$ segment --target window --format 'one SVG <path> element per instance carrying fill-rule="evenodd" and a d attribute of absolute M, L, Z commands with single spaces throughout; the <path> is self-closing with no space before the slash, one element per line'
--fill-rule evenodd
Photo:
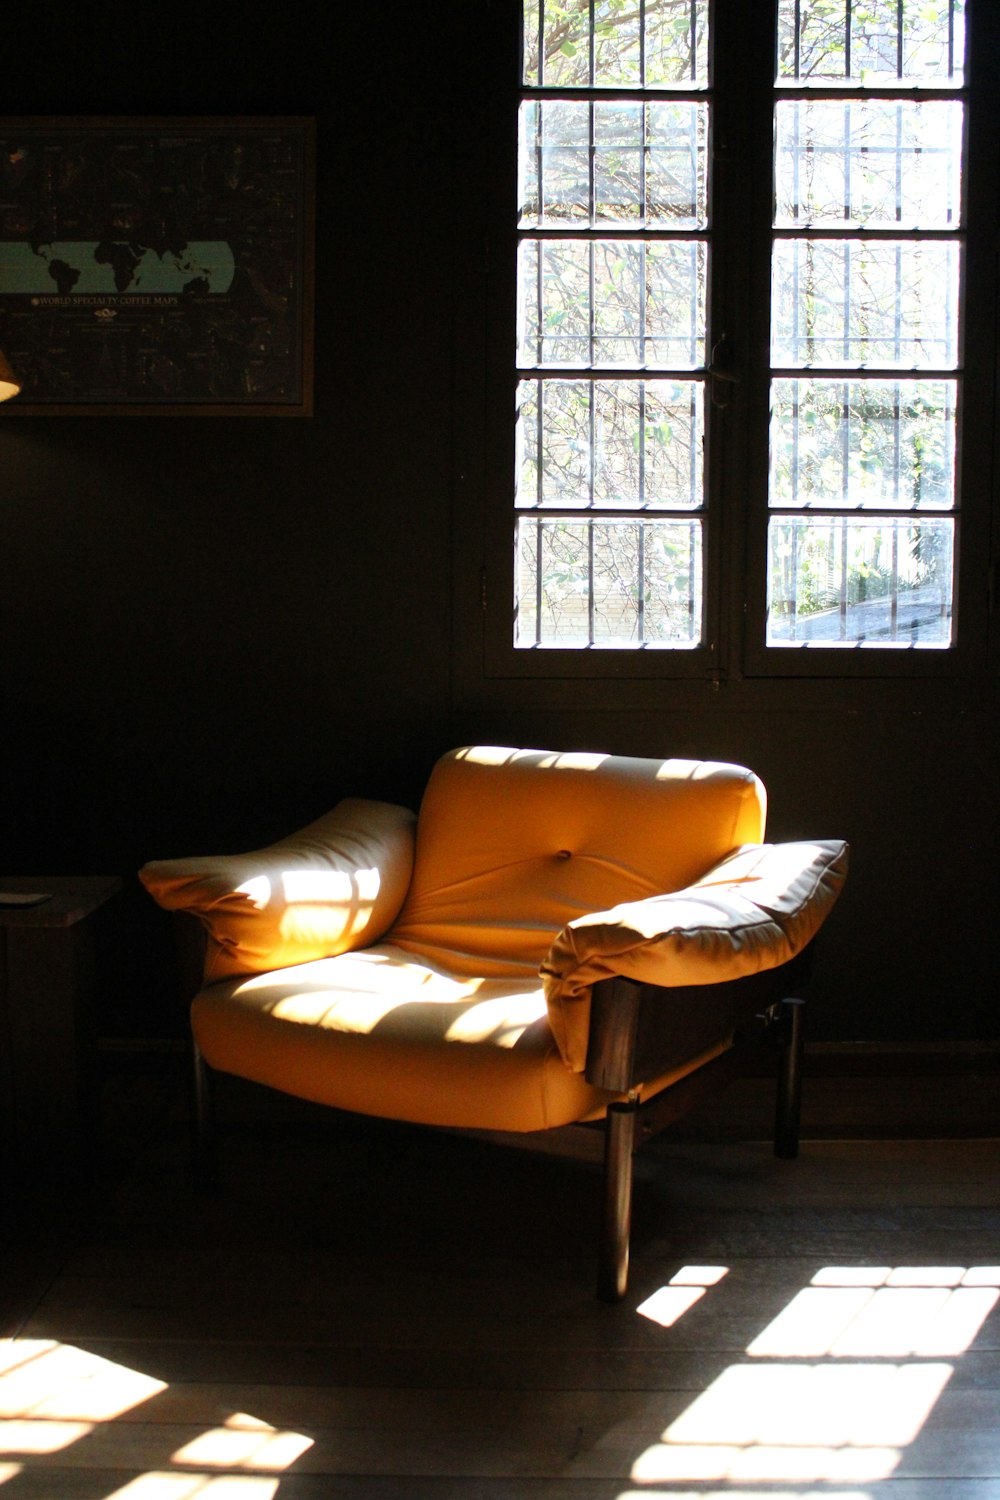
<path fill-rule="evenodd" d="M 961 94 L 964 42 L 961 0 L 912 0 L 832 6 L 828 0 L 779 0 L 774 145 L 774 236 L 772 249 L 768 643 L 773 646 L 950 647 L 952 640 L 959 348 L 964 109 Z"/>
<path fill-rule="evenodd" d="M 963 0 L 778 0 L 760 7 L 724 0 L 524 0 L 516 155 L 518 193 L 514 378 L 506 505 L 514 510 L 504 607 L 493 590 L 487 632 L 504 671 L 557 675 L 577 670 L 646 673 L 933 670 L 952 665 L 984 616 L 975 603 L 959 617 L 959 537 L 986 536 L 989 391 L 967 411 L 967 379 L 992 380 L 987 334 L 963 323 L 972 296 L 992 308 L 992 262 L 969 253 L 970 116 Z"/>
<path fill-rule="evenodd" d="M 707 0 L 652 0 L 644 5 L 530 3 L 525 5 L 524 82 L 531 87 L 520 108 L 521 236 L 518 253 L 518 393 L 516 479 L 516 644 L 520 647 L 693 647 L 703 639 L 705 388 L 708 270 Z"/>

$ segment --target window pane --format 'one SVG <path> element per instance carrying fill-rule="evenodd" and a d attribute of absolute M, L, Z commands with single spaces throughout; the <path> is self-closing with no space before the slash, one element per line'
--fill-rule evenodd
<path fill-rule="evenodd" d="M 646 170 L 647 219 L 669 221 L 670 225 L 679 228 L 702 228 L 707 223 L 706 166 L 708 106 L 700 103 L 653 102 L 646 105 L 649 148 Z"/>
<path fill-rule="evenodd" d="M 864 5 L 844 0 L 779 0 L 778 81 L 820 85 L 847 84 L 864 86 L 906 83 L 913 85 L 961 86 L 963 80 L 964 32 L 962 0 L 865 0 Z"/>
<path fill-rule="evenodd" d="M 947 646 L 951 643 L 953 520 L 945 519 L 840 518 L 801 517 L 772 519 L 769 529 L 769 583 L 768 644 L 774 646 L 810 645 Z"/>
<path fill-rule="evenodd" d="M 705 179 L 707 116 L 705 104 L 676 102 L 629 103 L 558 100 L 526 101 L 521 106 L 520 163 L 522 226 L 536 226 L 667 223 L 680 228 L 702 228 L 706 221 Z"/>
<path fill-rule="evenodd" d="M 594 0 L 594 58 L 591 70 L 589 0 L 527 0 L 524 6 L 524 82 L 529 86 L 561 87 L 656 86 L 704 87 L 707 80 L 706 32 L 708 0 L 645 0 L 645 36 L 642 31 L 643 8 L 638 4 L 623 4 L 621 0 Z"/>
<path fill-rule="evenodd" d="M 544 103 L 529 101 L 522 102 L 519 158 L 521 186 L 521 223 L 527 225 L 590 222 L 590 106 L 584 102 L 560 100 Z"/>
<path fill-rule="evenodd" d="M 951 368 L 957 361 L 959 247 L 955 242 L 811 240 L 779 240 L 774 244 L 772 296 L 772 364 L 779 366 L 844 364 L 918 368 Z"/>
<path fill-rule="evenodd" d="M 645 85 L 649 87 L 663 87 L 672 85 L 705 87 L 707 83 L 707 42 L 708 0 L 646 0 L 646 50 Z"/>
<path fill-rule="evenodd" d="M 776 105 L 776 223 L 780 226 L 802 223 L 819 226 L 864 225 L 871 227 L 949 228 L 960 220 L 963 106 L 951 101 L 874 100 L 856 99 L 783 101 Z"/>
<path fill-rule="evenodd" d="M 523 366 L 546 364 L 680 368 L 694 368 L 704 364 L 705 326 L 706 249 L 702 241 L 651 242 L 602 240 L 528 240 L 519 249 L 518 363 Z"/>
<path fill-rule="evenodd" d="M 772 385 L 770 502 L 772 506 L 883 508 L 890 507 L 949 507 L 955 499 L 955 381 L 860 381 L 777 379 Z"/>
<path fill-rule="evenodd" d="M 693 646 L 699 644 L 701 631 L 701 527 L 699 521 L 583 520 L 545 517 L 519 520 L 517 544 L 517 646 Z"/>
<path fill-rule="evenodd" d="M 701 382 L 641 381 L 598 382 L 550 380 L 522 382 L 519 388 L 517 504 L 520 508 L 552 505 L 561 507 L 694 508 L 703 502 L 703 387 Z"/>

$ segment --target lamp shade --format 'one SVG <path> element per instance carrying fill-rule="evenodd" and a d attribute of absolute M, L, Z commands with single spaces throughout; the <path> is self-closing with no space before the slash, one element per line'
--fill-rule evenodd
<path fill-rule="evenodd" d="M 1 349 L 0 352 L 0 402 L 18 394 L 21 389 L 21 384 Z"/>

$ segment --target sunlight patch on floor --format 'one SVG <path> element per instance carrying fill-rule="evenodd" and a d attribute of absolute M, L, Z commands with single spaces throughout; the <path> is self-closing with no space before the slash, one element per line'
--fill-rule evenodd
<path fill-rule="evenodd" d="M 170 1461 L 177 1464 L 224 1468 L 245 1467 L 270 1471 L 284 1471 L 313 1445 L 313 1440 L 301 1434 L 279 1430 L 241 1412 L 230 1417 L 223 1426 L 207 1431 L 174 1453 Z"/>
<path fill-rule="evenodd" d="M 0 1462 L 0 1487 L 28 1472 L 31 1459 L 59 1455 L 165 1391 L 168 1383 L 73 1346 L 50 1340 L 10 1339 L 0 1342 L 0 1456 L 28 1462 Z M 314 1442 L 303 1434 L 279 1430 L 250 1414 L 235 1411 L 220 1426 L 208 1429 L 176 1451 L 169 1460 L 177 1469 L 152 1469 L 129 1480 L 106 1500 L 273 1500 L 280 1481 L 270 1476 L 288 1469 Z M 252 1474 L 211 1472 L 234 1469 L 264 1471 Z M 170 1426 L 163 1427 L 163 1437 L 169 1437 Z"/>
<path fill-rule="evenodd" d="M 837 1486 L 835 1500 L 869 1500 L 870 1491 L 840 1490 L 839 1485 L 877 1484 L 895 1474 L 907 1448 L 917 1439 L 955 1368 L 940 1356 L 959 1359 L 971 1346 L 1000 1296 L 1000 1266 L 824 1266 L 747 1347 L 748 1362 L 731 1363 L 635 1461 L 629 1478 L 638 1485 L 670 1484 L 670 1491 L 623 1491 L 616 1500 L 654 1500 L 658 1493 L 685 1500 L 674 1485 L 722 1483 L 728 1487 L 715 1492 L 697 1491 L 699 1500 L 738 1493 L 742 1500 L 753 1500 L 747 1483 Z M 636 1309 L 666 1328 L 708 1292 L 710 1281 L 686 1267 Z M 802 1500 L 814 1492 L 798 1488 L 785 1492 L 768 1489 L 769 1500 Z"/>
<path fill-rule="evenodd" d="M 150 1471 L 134 1479 L 108 1496 L 106 1500 L 272 1500 L 277 1495 L 279 1481 L 275 1479 L 244 1476 L 222 1476 L 190 1473 L 182 1474 Z"/>
<path fill-rule="evenodd" d="M 653 1294 L 636 1308 L 638 1313 L 663 1327 L 671 1327 L 698 1301 L 704 1296 L 708 1287 L 718 1284 L 728 1273 L 728 1268 L 720 1266 L 685 1266 L 672 1277 L 669 1283 Z"/>
<path fill-rule="evenodd" d="M 95 1423 L 114 1419 L 166 1389 L 166 1383 L 80 1349 L 50 1340 L 7 1340 L 0 1344 L 0 1419 L 54 1419 L 66 1422 Z"/>

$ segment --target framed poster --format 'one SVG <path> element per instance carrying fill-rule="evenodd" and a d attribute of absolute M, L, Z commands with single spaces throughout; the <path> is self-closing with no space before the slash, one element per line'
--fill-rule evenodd
<path fill-rule="evenodd" d="M 0 346 L 22 382 L 22 394 L 4 406 L 7 414 L 123 414 L 312 415 L 314 248 L 314 127 L 308 118 L 109 118 L 0 119 Z"/>

